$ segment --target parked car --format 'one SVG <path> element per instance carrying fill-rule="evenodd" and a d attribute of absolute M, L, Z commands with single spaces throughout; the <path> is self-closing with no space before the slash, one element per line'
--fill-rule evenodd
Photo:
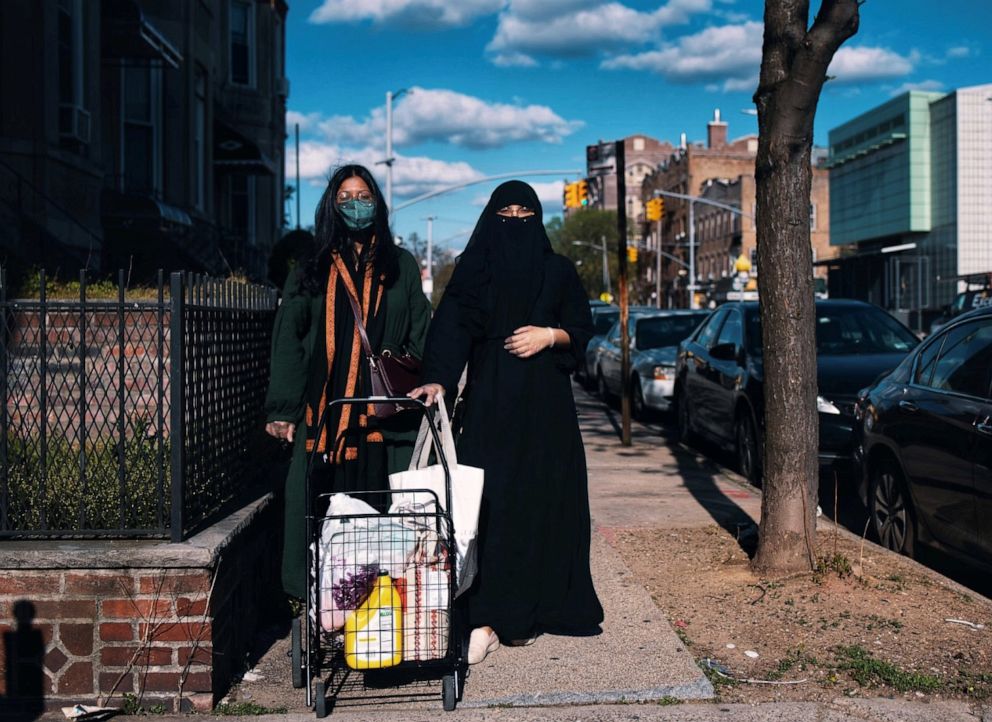
<path fill-rule="evenodd" d="M 632 412 L 635 418 L 643 419 L 648 410 L 666 411 L 670 409 L 674 389 L 675 367 L 678 345 L 701 323 L 709 316 L 710 311 L 668 310 L 653 309 L 648 311 L 639 310 L 631 314 L 628 321 L 631 350 L 630 356 Z M 605 399 L 622 394 L 621 324 L 616 322 L 600 347 L 595 368 L 598 393 Z"/>
<path fill-rule="evenodd" d="M 576 378 L 582 382 L 587 387 L 591 387 L 594 377 L 595 359 L 598 353 L 598 348 L 605 340 L 606 334 L 619 318 L 620 311 L 619 307 L 594 300 L 589 302 L 593 321 L 594 335 L 587 345 L 585 353 L 576 371 Z"/>
<path fill-rule="evenodd" d="M 885 547 L 912 556 L 918 544 L 925 543 L 987 570 L 992 570 L 992 420 L 992 306 L 959 316 L 920 346 L 895 371 L 862 392 L 856 408 L 860 438 L 858 453 L 863 473 L 861 491 L 876 533 Z"/>
<path fill-rule="evenodd" d="M 962 292 L 956 295 L 953 301 L 944 308 L 942 315 L 933 321 L 930 328 L 930 334 L 936 333 L 945 325 L 960 315 L 976 309 L 992 306 L 992 288 L 988 287 L 982 289 L 974 289 Z"/>
<path fill-rule="evenodd" d="M 695 433 L 736 452 L 739 471 L 754 483 L 760 482 L 764 431 L 763 356 L 760 316 L 756 301 L 722 305 L 679 349 L 676 376 L 676 405 L 680 439 L 688 441 Z M 854 448 L 854 406 L 859 390 L 898 365 L 919 342 L 914 334 L 882 309 L 865 302 L 846 300 L 816 300 L 816 328 L 819 429 L 819 456 L 822 465 L 847 465 L 852 461 Z"/>

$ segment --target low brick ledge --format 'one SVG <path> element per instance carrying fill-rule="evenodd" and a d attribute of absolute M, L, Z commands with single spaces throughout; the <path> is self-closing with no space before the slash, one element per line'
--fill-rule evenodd
<path fill-rule="evenodd" d="M 82 568 L 91 569 L 131 569 L 155 567 L 180 569 L 189 568 L 213 568 L 229 544 L 241 534 L 273 501 L 274 495 L 269 492 L 183 542 L 173 543 L 160 540 L 0 540 L 0 570 L 22 569 L 27 570 Z"/>

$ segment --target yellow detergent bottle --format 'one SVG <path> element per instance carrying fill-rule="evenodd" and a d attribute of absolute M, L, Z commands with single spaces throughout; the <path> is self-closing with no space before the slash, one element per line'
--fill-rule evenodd
<path fill-rule="evenodd" d="M 354 613 L 349 615 L 345 623 L 345 662 L 352 669 L 375 669 L 393 666 L 401 662 L 403 633 L 402 628 L 402 600 L 389 575 L 383 572 L 376 581 L 368 598 Z"/>

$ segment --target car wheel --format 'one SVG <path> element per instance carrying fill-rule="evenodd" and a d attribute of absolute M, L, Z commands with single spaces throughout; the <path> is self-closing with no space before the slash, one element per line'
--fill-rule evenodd
<path fill-rule="evenodd" d="M 735 425 L 735 431 L 737 462 L 738 470 L 748 481 L 755 485 L 760 485 L 761 478 L 760 445 L 756 429 L 749 412 L 745 410 L 739 413 Z"/>
<path fill-rule="evenodd" d="M 636 375 L 632 381 L 632 414 L 635 419 L 642 422 L 646 420 L 647 410 L 644 399 L 642 386 L 639 379 Z"/>
<path fill-rule="evenodd" d="M 678 440 L 684 444 L 690 444 L 693 440 L 693 433 L 691 427 L 690 411 L 687 397 L 684 389 L 679 389 L 675 396 L 676 404 L 676 415 L 678 435 Z"/>
<path fill-rule="evenodd" d="M 915 527 L 909 499 L 902 475 L 892 462 L 886 461 L 872 468 L 869 491 L 869 509 L 873 527 L 881 544 L 889 549 L 913 557 L 915 542 Z"/>

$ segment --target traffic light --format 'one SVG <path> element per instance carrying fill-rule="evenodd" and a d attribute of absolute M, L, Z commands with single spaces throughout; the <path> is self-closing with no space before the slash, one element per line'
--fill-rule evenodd
<path fill-rule="evenodd" d="M 585 207 L 589 205 L 588 181 L 582 180 L 575 184 L 577 187 L 577 199 L 580 206 Z"/>
<path fill-rule="evenodd" d="M 570 183 L 565 185 L 564 192 L 564 206 L 567 208 L 576 208 L 580 207 L 578 192 L 578 183 Z"/>
<path fill-rule="evenodd" d="M 660 196 L 647 201 L 645 205 L 646 219 L 652 222 L 661 220 L 664 214 L 664 201 Z"/>
<path fill-rule="evenodd" d="M 638 260 L 638 248 L 632 245 L 628 245 L 626 251 L 627 249 L 627 259 L 629 263 L 636 263 Z"/>

